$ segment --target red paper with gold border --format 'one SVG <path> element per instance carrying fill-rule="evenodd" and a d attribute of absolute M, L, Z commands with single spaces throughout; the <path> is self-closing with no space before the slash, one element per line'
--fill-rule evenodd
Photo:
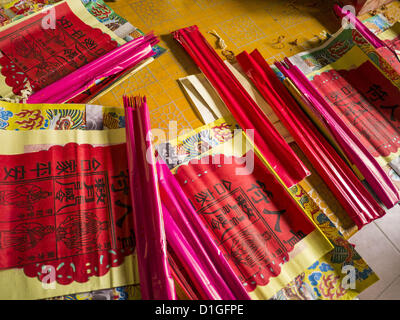
<path fill-rule="evenodd" d="M 0 269 L 22 268 L 25 275 L 47 283 L 49 267 L 55 271 L 55 280 L 58 285 L 68 285 L 72 283 L 86 283 L 93 277 L 101 277 L 110 273 L 112 269 L 123 264 L 126 258 L 134 253 L 135 245 L 132 216 L 132 207 L 129 192 L 125 144 L 101 147 L 71 143 L 65 146 L 53 146 L 49 150 L 17 155 L 0 155 L 0 206 L 2 213 L 0 224 Z M 107 289 L 111 285 L 106 281 L 99 286 Z"/>
<path fill-rule="evenodd" d="M 293 274 L 297 274 L 310 265 L 310 260 L 315 260 L 331 250 L 330 244 L 310 220 L 273 173 L 268 168 L 262 160 L 250 150 L 245 154 L 232 155 L 223 148 L 232 141 L 214 148 L 210 152 L 179 166 L 176 170 L 175 176 L 215 242 L 245 287 L 252 299 L 268 299 L 285 285 Z M 251 159 L 254 155 L 254 170 L 249 169 L 244 159 Z M 244 175 L 237 175 L 240 170 Z"/>
<path fill-rule="evenodd" d="M 45 10 L 1 29 L 0 34 L 0 46 L 1 54 L 0 58 L 1 72 L 5 79 L 5 83 L 15 95 L 20 95 L 28 81 L 33 93 L 76 70 L 82 66 L 117 47 L 118 43 L 110 37 L 111 32 L 104 33 L 102 29 L 92 27 L 93 22 L 85 22 L 81 19 L 88 15 L 76 15 L 75 12 L 80 12 L 82 4 L 77 4 L 73 1 L 59 3 L 54 6 L 55 17 L 54 26 L 47 25 L 50 13 Z M 3 87 L 2 92 L 3 96 L 9 96 L 7 90 Z"/>
<path fill-rule="evenodd" d="M 395 173 L 398 169 L 390 163 L 400 157 L 400 137 L 399 124 L 400 90 L 377 69 L 370 60 L 366 60 L 347 68 L 345 60 L 339 63 L 344 63 L 342 68 L 340 64 L 334 68 L 329 68 L 313 76 L 311 82 L 324 96 L 337 113 L 342 115 L 342 119 L 377 161 L 391 179 L 392 183 L 400 190 L 400 185 Z M 346 59 L 353 59 L 355 53 L 349 52 Z"/>

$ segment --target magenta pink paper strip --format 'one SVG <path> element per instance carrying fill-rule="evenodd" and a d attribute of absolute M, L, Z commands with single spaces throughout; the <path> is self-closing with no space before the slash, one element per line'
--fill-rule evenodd
<path fill-rule="evenodd" d="M 157 176 L 154 157 L 154 151 L 149 136 L 150 130 L 150 122 L 148 110 L 145 98 L 137 97 L 133 98 L 124 96 L 124 101 L 126 120 L 127 146 L 129 173 L 134 216 L 134 223 L 140 280 L 142 298 L 146 300 L 176 300 L 174 282 L 170 273 L 167 256 L 166 241 L 161 201 L 159 193 Z"/>

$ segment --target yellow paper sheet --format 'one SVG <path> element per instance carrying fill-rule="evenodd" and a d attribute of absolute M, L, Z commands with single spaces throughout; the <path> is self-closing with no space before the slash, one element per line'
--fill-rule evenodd
<path fill-rule="evenodd" d="M 365 62 L 368 61 L 372 62 L 370 58 L 357 46 L 355 46 L 339 59 L 331 64 L 324 67 L 317 71 L 311 73 L 306 76 L 310 79 L 314 76 L 330 70 L 348 70 L 359 67 L 361 65 Z M 400 156 L 400 150 L 391 153 L 386 156 L 375 157 L 378 163 L 383 169 L 391 179 L 395 185 L 400 186 L 400 184 L 396 176 L 391 172 L 393 171 L 390 165 L 390 162 L 396 159 Z M 316 123 L 331 141 L 332 138 L 329 133 L 324 127 L 318 119 L 317 119 Z M 306 112 L 310 115 L 314 113 L 308 109 L 308 107 L 302 104 Z M 382 75 L 386 76 L 382 70 L 377 68 Z M 361 176 L 357 170 L 354 172 Z M 352 165 L 350 166 L 353 168 L 356 166 Z M 312 116 L 315 121 L 316 117 Z M 392 83 L 396 85 L 393 81 Z"/>
<path fill-rule="evenodd" d="M 139 281 L 136 259 L 136 254 L 125 257 L 124 263 L 120 266 L 115 268 L 111 268 L 107 274 L 101 277 L 91 277 L 87 283 L 80 283 L 74 282 L 68 285 L 62 285 L 56 284 L 55 289 L 50 289 L 43 287 L 41 282 L 36 278 L 30 278 L 25 275 L 22 269 L 13 269 L 0 271 L 0 288 L 24 288 L 17 290 L 0 290 L 0 299 L 38 299 L 88 291 L 103 289 L 132 284 L 137 284 Z M 95 131 L 75 130 L 46 130 L 14 131 L 0 130 L 0 141 L 8 141 L 1 148 L 1 154 L 20 154 L 29 151 L 34 151 L 46 149 L 52 145 L 64 145 L 71 142 L 81 144 L 104 145 L 117 144 L 125 142 L 125 129 L 118 129 L 116 130 L 99 130 Z"/>
<path fill-rule="evenodd" d="M 292 145 L 293 149 L 311 170 L 313 174 L 289 190 L 291 195 L 299 204 L 312 221 L 322 230 L 324 234 L 335 247 L 333 251 L 328 252 L 286 285 L 273 297 L 277 299 L 296 299 L 351 300 L 379 279 L 370 267 L 346 240 L 357 231 L 357 228 L 323 182 L 312 168 L 304 155 L 296 145 Z M 221 119 L 199 128 L 192 132 L 169 141 L 169 145 L 177 152 L 178 158 L 183 164 L 196 157 L 187 155 L 198 152 L 199 141 L 204 141 L 208 147 L 213 147 L 212 151 L 206 151 L 202 154 L 223 152 L 228 155 L 242 155 L 247 151 L 246 146 L 240 139 L 235 141 L 235 147 L 226 142 L 233 138 L 232 131 L 236 124 L 232 118 Z M 342 267 L 347 264 L 354 264 L 357 275 L 355 287 L 346 289 L 341 285 L 347 273 L 343 273 Z M 271 282 L 271 287 L 267 286 L 259 290 L 268 294 L 279 288 L 286 279 L 279 279 Z M 284 270 L 293 276 L 292 269 Z M 222 143 L 227 147 L 216 147 Z M 174 173 L 181 164 L 178 164 L 173 171 Z"/>
<path fill-rule="evenodd" d="M 217 116 L 222 114 L 227 115 L 226 108 L 223 104 L 215 90 L 212 86 L 208 85 L 201 86 L 200 84 L 196 84 L 196 81 L 206 80 L 202 74 L 179 79 L 194 85 L 192 89 L 187 85 L 183 87 L 192 98 L 193 108 L 202 114 L 207 115 L 208 123 L 212 123 L 216 125 L 224 123 L 224 119 L 217 120 Z M 226 62 L 227 65 L 253 98 L 260 106 L 268 118 L 278 131 L 291 146 L 295 150 L 298 148 L 289 132 L 283 125 L 272 109 L 260 95 L 255 87 L 243 75 L 239 73 L 239 69 L 231 64 Z M 341 233 L 344 233 L 346 240 L 358 230 L 347 214 L 330 192 L 323 192 L 323 197 L 334 210 L 329 212 L 330 217 Z M 306 180 L 317 190 L 324 190 L 329 191 L 326 185 L 320 178 L 305 157 L 303 161 L 307 161 L 307 167 L 315 172 L 312 177 L 307 177 Z M 193 134 L 191 133 L 179 137 L 179 144 Z M 195 100 L 195 94 L 191 91 L 195 89 L 199 96 Z M 225 120 L 232 118 L 225 116 Z M 178 143 L 175 139 L 172 144 Z M 208 99 L 202 99 L 202 97 L 208 97 Z M 208 109 L 213 112 L 207 113 Z M 206 118 L 203 116 L 203 120 Z"/>

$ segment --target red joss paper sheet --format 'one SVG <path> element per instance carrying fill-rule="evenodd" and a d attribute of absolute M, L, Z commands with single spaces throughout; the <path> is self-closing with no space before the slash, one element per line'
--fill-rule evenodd
<path fill-rule="evenodd" d="M 6 78 L 7 85 L 11 87 L 15 94 L 19 94 L 27 78 L 34 92 L 41 89 L 72 72 L 91 61 L 116 48 L 118 44 L 107 34 L 103 33 L 100 29 L 94 28 L 86 24 L 73 13 L 67 3 L 65 2 L 54 6 L 56 23 L 54 29 L 42 27 L 43 21 L 49 23 L 47 11 L 33 16 L 5 30 L 0 33 L 0 47 L 1 53 L 0 58 L 1 72 Z"/>
<path fill-rule="evenodd" d="M 399 190 L 394 186 L 394 181 L 389 178 L 387 170 L 389 166 L 386 161 L 383 165 L 381 159 L 375 158 L 359 138 L 356 133 L 357 129 L 349 127 L 345 118 L 353 112 L 352 107 L 356 109 L 363 109 L 363 101 L 342 100 L 344 109 L 348 104 L 347 114 L 340 115 L 335 107 L 332 100 L 327 101 L 327 96 L 330 99 L 341 101 L 344 94 L 345 98 L 355 98 L 354 91 L 348 90 L 348 87 L 341 88 L 340 86 L 332 90 L 332 84 L 327 83 L 331 80 L 334 81 L 341 78 L 340 74 L 335 74 L 333 78 L 328 77 L 326 86 L 313 83 L 295 66 L 293 66 L 289 60 L 285 59 L 286 67 L 281 70 L 288 76 L 299 90 L 304 93 L 303 99 L 306 99 L 306 105 L 311 106 L 312 112 L 317 115 L 333 137 L 344 151 L 349 159 L 359 170 L 383 204 L 388 208 L 393 207 L 399 200 Z M 357 55 L 352 65 L 357 65 L 360 61 L 359 55 Z M 354 121 L 363 120 L 363 110 L 360 114 L 360 119 L 354 118 Z M 321 88 L 320 92 L 317 87 Z"/>
<path fill-rule="evenodd" d="M 336 109 L 339 114 L 343 115 L 343 119 L 367 148 L 370 153 L 375 157 L 386 157 L 399 152 L 400 146 L 400 92 L 384 75 L 379 72 L 371 62 L 367 61 L 357 68 L 349 70 L 332 70 L 321 73 L 313 78 L 312 82 L 319 91 L 322 92 L 332 106 Z"/>
<path fill-rule="evenodd" d="M 385 214 L 385 212 L 368 192 L 347 165 L 340 157 L 332 146 L 326 141 L 322 135 L 302 111 L 290 94 L 257 50 L 248 55 L 245 51 L 237 56 L 238 62 L 246 73 L 257 87 L 266 100 L 271 106 L 280 119 L 290 132 L 301 149 L 307 156 L 343 207 L 360 230 L 366 224 Z"/>
<path fill-rule="evenodd" d="M 235 119 L 243 130 L 253 130 L 254 134 L 254 143 L 260 151 L 263 156 L 274 169 L 287 187 L 291 187 L 311 174 L 293 151 L 261 110 L 211 46 L 199 31 L 196 25 L 178 30 L 173 33 L 175 38 L 185 49 L 207 78 L 218 93 Z"/>
<path fill-rule="evenodd" d="M 93 147 L 89 145 L 70 144 L 63 146 L 52 146 L 50 150 L 18 155 L 0 156 L 0 208 L 1 212 L 0 225 L 0 269 L 22 268 L 27 276 L 42 279 L 42 265 L 52 265 L 57 271 L 57 283 L 68 284 L 74 281 L 85 282 L 92 276 L 104 276 L 111 268 L 123 264 L 125 256 L 132 254 L 135 248 L 135 242 L 131 212 L 132 208 L 129 192 L 125 144 L 102 147 Z"/>
<path fill-rule="evenodd" d="M 287 191 L 266 168 L 259 158 L 255 157 L 254 171 L 244 175 L 237 175 L 236 169 L 246 167 L 241 158 L 217 155 L 204 157 L 199 161 L 195 159 L 186 164 L 179 167 L 175 176 L 212 237 L 234 271 L 248 291 L 253 291 L 258 285 L 263 286 L 269 283 L 271 277 L 277 277 L 281 272 L 281 265 L 289 260 L 289 253 L 299 241 L 315 230 L 315 226 L 311 223 Z"/>

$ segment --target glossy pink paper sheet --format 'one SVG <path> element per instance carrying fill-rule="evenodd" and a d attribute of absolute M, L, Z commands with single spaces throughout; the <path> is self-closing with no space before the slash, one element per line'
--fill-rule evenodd
<path fill-rule="evenodd" d="M 145 97 L 128 97 L 124 96 L 124 102 L 126 121 L 127 149 L 131 196 L 133 205 L 134 223 L 142 299 L 147 300 L 176 300 L 174 282 L 170 273 L 167 256 L 166 241 L 161 200 L 159 195 L 158 182 L 153 148 L 149 137 L 150 127 L 149 114 Z"/>

